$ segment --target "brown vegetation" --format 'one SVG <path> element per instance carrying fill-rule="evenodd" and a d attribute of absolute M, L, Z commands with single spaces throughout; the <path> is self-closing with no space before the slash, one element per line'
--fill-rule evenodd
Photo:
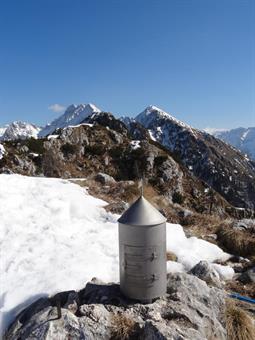
<path fill-rule="evenodd" d="M 167 256 L 167 261 L 177 261 L 177 257 L 173 252 L 169 251 L 167 251 L 166 258 Z"/>
<path fill-rule="evenodd" d="M 251 318 L 248 313 L 247 313 L 233 302 L 231 301 L 227 301 L 226 306 L 225 314 L 226 320 L 226 324 L 227 334 L 228 340 L 254 340 L 255 338 L 255 327 Z"/>
<path fill-rule="evenodd" d="M 240 230 L 231 228 L 224 228 L 222 227 L 218 229 L 217 233 L 218 239 L 221 245 L 229 252 L 236 255 L 245 256 L 254 256 L 255 254 L 255 235 L 247 231 Z"/>
<path fill-rule="evenodd" d="M 112 330 L 112 339 L 117 340 L 123 340 L 130 339 L 135 334 L 136 330 L 135 331 L 136 322 L 128 316 L 127 316 L 123 314 L 119 313 L 112 316 L 112 326 L 111 324 Z"/>

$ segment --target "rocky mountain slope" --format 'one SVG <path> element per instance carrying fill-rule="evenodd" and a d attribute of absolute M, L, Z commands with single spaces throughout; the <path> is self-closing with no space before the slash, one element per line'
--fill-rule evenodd
<path fill-rule="evenodd" d="M 98 113 L 87 118 L 86 122 L 74 127 L 68 127 L 58 130 L 58 135 L 52 136 L 46 139 L 30 140 L 4 143 L 6 154 L 0 162 L 0 173 L 18 173 L 31 176 L 42 175 L 49 177 L 76 178 L 92 177 L 99 173 L 106 173 L 118 181 L 136 181 L 143 176 L 147 184 L 155 190 L 155 196 L 159 195 L 170 202 L 179 203 L 198 212 L 212 211 L 218 214 L 224 214 L 230 205 L 222 197 L 214 191 L 210 191 L 207 185 L 191 174 L 169 151 L 150 139 L 134 140 L 124 124 L 108 113 Z M 139 131 L 143 131 L 142 126 Z"/>
<path fill-rule="evenodd" d="M 112 115 L 101 111 L 92 104 L 70 105 L 65 113 L 39 132 L 40 139 L 55 132 L 57 138 L 38 142 L 37 146 L 41 145 L 39 153 L 35 151 L 37 147 L 35 141 L 28 141 L 29 147 L 33 144 L 29 157 L 21 167 L 19 153 L 16 153 L 15 159 L 11 163 L 4 160 L 0 163 L 8 162 L 9 171 L 19 171 L 23 174 L 27 171 L 32 174 L 43 174 L 47 176 L 84 176 L 99 171 L 109 173 L 119 180 L 127 180 L 145 176 L 151 184 L 171 199 L 175 190 L 177 196 L 181 193 L 191 192 L 190 189 L 184 191 L 175 180 L 175 176 L 168 170 L 172 165 L 166 163 L 162 154 L 166 153 L 179 167 L 184 174 L 184 178 L 193 178 L 189 181 L 195 181 L 203 183 L 212 188 L 207 192 L 218 192 L 230 205 L 241 209 L 246 208 L 254 210 L 255 206 L 255 164 L 234 148 L 220 140 L 206 133 L 191 127 L 154 106 L 150 106 L 134 119 L 128 118 L 117 119 Z M 69 140 L 69 136 L 78 134 L 72 132 L 75 126 L 82 124 L 79 134 L 83 135 Z M 150 157 L 157 149 L 161 150 L 156 161 L 156 167 Z M 171 194 L 162 175 L 162 170 L 171 186 Z M 90 155 L 86 160 L 88 164 L 84 165 L 84 158 L 89 149 Z M 6 171 L 6 167 L 2 165 L 2 171 Z M 182 202 L 183 198 L 179 196 L 178 200 Z M 56 153 L 50 156 L 51 150 Z M 88 146 L 92 141 L 93 147 Z M 149 167 L 145 163 L 152 163 Z M 16 150 L 12 149 L 11 155 Z M 107 133 L 104 129 L 110 129 Z M 32 154 L 38 154 L 36 157 Z"/>
<path fill-rule="evenodd" d="M 37 138 L 37 136 L 40 130 L 40 128 L 33 124 L 28 123 L 19 121 L 15 121 L 5 127 L 0 129 L 0 140 L 5 141 L 23 139 L 27 139 L 33 137 L 33 138 Z"/>
<path fill-rule="evenodd" d="M 151 138 L 155 140 L 172 152 L 174 152 L 182 163 L 196 176 L 207 183 L 224 197 L 228 201 L 233 205 L 240 208 L 245 207 L 255 209 L 255 164 L 237 150 L 220 140 L 206 133 L 191 127 L 173 117 L 155 106 L 149 106 L 134 119 L 149 131 Z"/>
<path fill-rule="evenodd" d="M 80 124 L 85 118 L 95 113 L 102 111 L 95 106 L 96 105 L 90 104 L 84 104 L 76 105 L 72 104 L 66 109 L 65 113 L 46 126 L 40 131 L 39 136 L 40 137 L 44 137 L 48 135 L 53 133 L 56 129 L 63 128 L 69 126 Z"/>
<path fill-rule="evenodd" d="M 235 147 L 255 161 L 255 127 L 245 128 L 240 127 L 240 128 L 233 129 L 224 131 L 218 131 L 216 130 L 211 132 L 211 134 L 218 138 Z"/>

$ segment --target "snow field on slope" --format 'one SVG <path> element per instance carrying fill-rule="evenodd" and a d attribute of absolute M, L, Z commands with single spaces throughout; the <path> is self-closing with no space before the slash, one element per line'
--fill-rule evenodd
<path fill-rule="evenodd" d="M 89 195 L 83 188 L 66 180 L 45 178 L 27 177 L 19 175 L 0 175 L 0 254 L 1 258 L 0 269 L 0 309 L 4 328 L 14 319 L 15 314 L 41 295 L 48 295 L 65 290 L 80 289 L 95 276 L 106 282 L 118 282 L 118 233 L 117 220 L 119 216 L 106 212 L 103 208 L 106 203 Z M 182 226 L 167 223 L 167 248 L 176 254 L 180 263 L 171 266 L 175 271 L 188 270 L 201 260 L 213 261 L 217 259 L 224 259 L 228 257 L 219 247 L 203 240 L 193 237 L 188 239 L 185 235 Z M 230 267 L 219 266 L 218 270 L 224 278 L 224 272 L 229 273 Z M 170 263 L 167 269 L 171 270 Z"/>

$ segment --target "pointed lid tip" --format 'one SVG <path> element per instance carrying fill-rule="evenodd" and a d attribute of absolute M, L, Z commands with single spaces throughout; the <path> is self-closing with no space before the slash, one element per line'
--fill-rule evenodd
<path fill-rule="evenodd" d="M 143 194 L 141 194 L 141 196 L 126 210 L 118 220 L 119 223 L 130 225 L 139 226 L 150 226 L 157 225 L 163 223 L 165 223 L 167 219 L 149 202 L 144 198 Z"/>

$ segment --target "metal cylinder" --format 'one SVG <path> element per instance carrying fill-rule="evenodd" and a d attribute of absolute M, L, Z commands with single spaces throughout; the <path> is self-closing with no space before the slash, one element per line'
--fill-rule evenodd
<path fill-rule="evenodd" d="M 119 218 L 119 254 L 120 286 L 121 292 L 129 298 L 138 300 L 145 303 L 150 302 L 154 299 L 164 295 L 166 292 L 166 218 L 142 196 Z"/>

